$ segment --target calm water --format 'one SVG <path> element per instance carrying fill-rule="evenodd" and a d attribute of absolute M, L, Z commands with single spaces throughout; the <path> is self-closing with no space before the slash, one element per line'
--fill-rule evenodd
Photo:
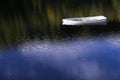
<path fill-rule="evenodd" d="M 0 80 L 120 80 L 120 14 L 120 1 L 118 0 L 63 0 L 53 0 L 49 1 L 45 0 L 21 0 L 15 1 L 17 0 L 8 1 L 10 0 L 0 1 Z M 62 19 L 68 17 L 96 16 L 103 15 L 107 17 L 108 19 L 107 25 L 101 26 L 97 25 L 91 26 L 62 26 L 61 23 Z"/>

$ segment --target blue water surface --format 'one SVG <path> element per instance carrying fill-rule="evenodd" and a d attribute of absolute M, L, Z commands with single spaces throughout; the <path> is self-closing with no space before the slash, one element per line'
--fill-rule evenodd
<path fill-rule="evenodd" d="M 120 78 L 120 39 L 117 35 L 117 37 L 110 36 L 112 37 L 95 38 L 81 39 L 77 39 L 69 41 L 63 42 L 51 42 L 48 40 L 42 42 L 38 40 L 36 40 L 30 41 L 20 45 L 16 48 L 12 48 L 5 50 L 0 49 L 0 80 L 119 80 Z"/>

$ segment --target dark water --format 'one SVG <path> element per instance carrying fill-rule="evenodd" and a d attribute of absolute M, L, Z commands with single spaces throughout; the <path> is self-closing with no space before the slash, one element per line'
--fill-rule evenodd
<path fill-rule="evenodd" d="M 0 2 L 0 80 L 120 80 L 120 14 L 120 8 L 119 10 L 120 0 L 60 0 L 29 0 L 5 0 Z M 99 26 L 101 25 L 83 26 L 62 26 L 61 24 L 63 18 L 70 17 L 96 16 L 100 15 L 106 16 L 108 19 L 107 25 Z"/>

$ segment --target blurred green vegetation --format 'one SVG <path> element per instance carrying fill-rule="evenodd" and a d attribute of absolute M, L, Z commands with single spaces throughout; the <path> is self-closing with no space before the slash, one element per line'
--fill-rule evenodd
<path fill-rule="evenodd" d="M 120 0 L 1 0 L 0 3 L 0 46 L 4 46 L 15 45 L 25 41 L 26 39 L 38 37 L 42 40 L 45 36 L 46 37 L 50 39 L 58 38 L 59 39 L 61 21 L 63 18 L 70 17 L 92 16 L 102 15 L 106 16 L 109 20 L 110 21 L 115 21 L 120 22 Z M 87 30 L 87 29 L 80 34 L 89 33 Z"/>

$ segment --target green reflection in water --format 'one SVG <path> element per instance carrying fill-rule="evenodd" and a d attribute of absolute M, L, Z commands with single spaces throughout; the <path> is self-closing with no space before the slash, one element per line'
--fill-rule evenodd
<path fill-rule="evenodd" d="M 0 45 L 2 46 L 6 46 L 15 45 L 19 43 L 24 42 L 27 38 L 33 39 L 36 37 L 42 39 L 47 38 L 51 40 L 57 39 L 60 40 L 62 39 L 61 36 L 67 37 L 69 35 L 74 36 L 71 34 L 69 34 L 70 33 L 75 33 L 79 35 L 80 36 L 86 36 L 84 35 L 90 36 L 90 30 L 91 29 L 87 28 L 81 31 L 77 30 L 75 30 L 65 31 L 67 30 L 61 31 L 61 20 L 64 18 L 69 17 L 73 17 L 90 16 L 103 15 L 107 17 L 111 22 L 114 21 L 119 22 L 120 20 L 120 8 L 119 10 L 120 4 L 120 0 L 49 0 L 51 1 L 45 0 L 4 0 L 5 1 L 1 1 L 0 6 L 1 13 L 0 14 Z M 68 35 L 64 34 L 60 34 L 65 32 L 69 32 Z"/>

